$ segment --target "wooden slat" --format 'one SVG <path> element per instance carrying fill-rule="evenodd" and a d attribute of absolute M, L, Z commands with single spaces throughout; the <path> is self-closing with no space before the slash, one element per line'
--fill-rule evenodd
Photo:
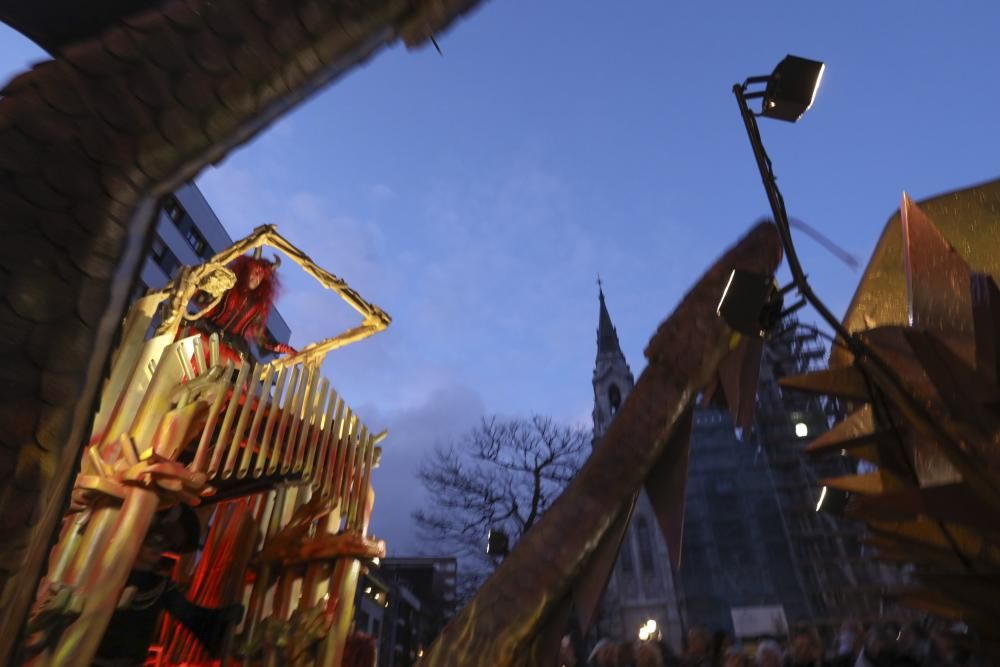
<path fill-rule="evenodd" d="M 294 408 L 295 401 L 299 393 L 299 388 L 302 378 L 302 366 L 295 366 L 287 390 L 284 403 L 281 410 L 281 418 L 275 436 L 270 459 L 267 468 L 267 474 L 272 474 L 276 471 L 282 455 L 282 451 L 285 441 L 285 436 Z"/>
<path fill-rule="evenodd" d="M 210 353 L 210 364 L 212 367 L 220 365 L 220 336 L 217 332 L 212 334 L 209 339 Z"/>
<path fill-rule="evenodd" d="M 324 379 L 321 385 L 321 393 L 324 397 L 323 403 L 314 418 L 315 423 L 306 455 L 302 472 L 302 482 L 311 482 L 313 472 L 318 464 L 318 457 L 324 441 L 332 426 L 333 412 L 336 401 L 336 393 L 330 386 L 328 380 Z"/>
<path fill-rule="evenodd" d="M 303 412 L 301 432 L 293 461 L 291 471 L 300 472 L 304 466 L 304 462 L 309 444 L 315 442 L 313 435 L 315 430 L 318 434 L 321 418 L 321 412 L 324 406 L 329 385 L 328 379 L 322 378 L 317 387 L 316 380 L 321 377 L 317 371 L 310 392 L 306 408 Z"/>
<path fill-rule="evenodd" d="M 199 335 L 192 338 L 192 344 L 194 351 L 193 358 L 195 362 L 195 375 L 200 376 L 207 372 L 211 367 L 206 359 L 204 346 L 202 336 Z"/>
<path fill-rule="evenodd" d="M 220 430 L 219 435 L 216 439 L 208 472 L 210 478 L 215 477 L 219 469 L 224 452 L 224 445 L 227 441 L 234 420 L 239 407 L 239 397 L 243 391 L 249 372 L 249 364 L 242 362 L 233 387 L 232 392 Z"/>
<path fill-rule="evenodd" d="M 325 494 L 333 499 L 335 505 L 339 499 L 340 481 L 349 441 L 349 434 L 352 427 L 353 412 L 348 405 L 346 409 L 338 431 L 338 435 L 334 441 L 336 448 L 336 457 L 331 459 L 332 464 L 329 469 L 328 480 L 325 487 Z"/>
<path fill-rule="evenodd" d="M 238 479 L 246 478 L 254 452 L 259 451 L 258 442 L 258 436 L 264 415 L 268 410 L 271 393 L 272 377 L 275 366 L 268 364 L 263 371 L 260 382 L 259 400 L 257 404 L 252 423 L 246 439 L 246 444 L 243 451 L 237 473 Z"/>
<path fill-rule="evenodd" d="M 324 474 L 328 467 L 327 459 L 331 454 L 330 446 L 334 435 L 339 427 L 337 422 L 342 419 L 343 401 L 338 395 L 335 389 L 331 388 L 323 436 L 315 460 L 315 470 L 308 472 L 313 483 L 313 487 L 316 492 L 321 492 L 323 486 Z"/>
<path fill-rule="evenodd" d="M 222 479 L 227 479 L 232 476 L 251 414 L 252 414 L 255 396 L 260 387 L 261 365 L 254 364 L 253 368 L 242 397 L 243 401 L 242 409 L 230 442 L 222 474 Z M 239 396 L 234 395 L 233 400 L 238 402 Z"/>
<path fill-rule="evenodd" d="M 359 503 L 362 502 L 360 487 L 366 445 L 368 438 L 367 427 L 363 423 L 354 450 L 354 455 L 351 465 L 348 470 L 348 477 L 345 489 L 347 510 L 345 527 L 353 528 L 356 521 Z"/>
<path fill-rule="evenodd" d="M 308 408 L 309 402 L 314 393 L 318 377 L 318 369 L 310 367 L 304 372 L 305 378 L 297 393 L 297 399 L 293 407 L 290 424 L 284 445 L 284 451 L 280 470 L 283 475 L 290 471 L 294 457 L 300 429 L 304 426 L 303 422 Z"/>
<path fill-rule="evenodd" d="M 218 391 L 210 408 L 194 458 L 191 469 L 197 472 L 206 472 L 210 447 L 213 441 L 215 427 L 224 402 L 228 393 L 228 385 L 233 372 L 233 366 L 231 361 L 225 365 L 220 382 Z"/>
<path fill-rule="evenodd" d="M 253 478 L 259 478 L 262 474 L 266 464 L 270 445 L 275 426 L 278 422 L 281 412 L 280 406 L 286 383 L 290 375 L 286 366 L 278 369 L 271 405 L 258 452 L 254 465 Z"/>
<path fill-rule="evenodd" d="M 364 472 L 359 499 L 359 509 L 355 526 L 355 530 L 360 532 L 362 528 L 362 524 L 364 520 L 364 508 L 366 503 L 371 482 L 372 469 L 374 463 L 375 439 L 374 435 L 369 434 L 367 440 Z"/>
<path fill-rule="evenodd" d="M 344 492 L 346 473 L 352 459 L 357 425 L 357 416 L 349 410 L 349 417 L 345 422 L 341 440 L 341 452 L 339 453 L 335 479 L 331 490 L 331 494 L 341 508 L 341 515 L 344 515 Z"/>

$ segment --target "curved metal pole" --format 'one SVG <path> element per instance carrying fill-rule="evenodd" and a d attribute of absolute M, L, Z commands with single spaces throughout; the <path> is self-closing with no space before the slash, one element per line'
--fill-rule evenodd
<path fill-rule="evenodd" d="M 798 291 L 844 341 L 851 351 L 857 355 L 872 356 L 862 343 L 849 333 L 841 323 L 811 289 L 796 253 L 791 235 L 789 222 L 783 199 L 776 182 L 771 162 L 764 149 L 755 117 L 747 103 L 745 84 L 735 84 L 733 88 L 748 135 L 754 155 L 771 208 L 775 223 L 779 233 L 791 273 Z"/>

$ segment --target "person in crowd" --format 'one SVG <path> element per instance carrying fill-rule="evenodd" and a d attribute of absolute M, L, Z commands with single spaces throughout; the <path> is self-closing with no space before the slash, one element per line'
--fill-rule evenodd
<path fill-rule="evenodd" d="M 603 638 L 597 642 L 588 659 L 587 663 L 588 667 L 614 667 L 615 653 L 615 646 L 614 642 L 607 638 Z"/>
<path fill-rule="evenodd" d="M 765 639 L 758 644 L 755 655 L 757 667 L 782 667 L 783 653 L 781 646 L 775 640 Z"/>
<path fill-rule="evenodd" d="M 708 632 L 702 628 L 695 627 L 689 630 L 687 634 L 687 647 L 682 660 L 685 667 L 710 667 L 712 664 L 711 645 L 711 638 Z"/>
<path fill-rule="evenodd" d="M 635 667 L 635 655 L 632 642 L 628 641 L 624 641 L 616 644 L 614 650 L 614 667 Z"/>
<path fill-rule="evenodd" d="M 832 667 L 853 667 L 859 656 L 864 644 L 864 632 L 860 623 L 854 620 L 845 620 L 841 625 L 835 644 L 835 653 L 832 657 L 831 663 Z"/>
<path fill-rule="evenodd" d="M 641 642 L 635 652 L 635 663 L 636 667 L 665 667 L 665 660 L 659 642 L 647 641 Z"/>
<path fill-rule="evenodd" d="M 347 638 L 344 649 L 344 654 L 342 663 L 342 667 L 375 667 L 377 659 L 377 646 L 375 638 L 371 635 L 359 632 L 352 632 Z"/>
<path fill-rule="evenodd" d="M 752 667 L 753 663 L 750 657 L 745 654 L 741 648 L 730 646 L 723 657 L 722 663 L 723 667 Z"/>
<path fill-rule="evenodd" d="M 813 628 L 803 628 L 794 632 L 791 637 L 790 648 L 785 660 L 786 667 L 820 667 L 824 664 L 822 644 L 818 633 Z"/>
<path fill-rule="evenodd" d="M 930 648 L 929 640 L 920 623 L 913 622 L 905 625 L 901 630 L 897 638 L 897 652 L 901 661 L 914 665 L 927 664 L 929 658 Z"/>
<path fill-rule="evenodd" d="M 577 660 L 571 636 L 567 634 L 562 637 L 560 645 L 559 663 L 561 667 L 576 667 Z"/>

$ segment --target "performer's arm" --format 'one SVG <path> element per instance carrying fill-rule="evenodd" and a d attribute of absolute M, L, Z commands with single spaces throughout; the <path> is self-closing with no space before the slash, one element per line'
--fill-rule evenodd
<path fill-rule="evenodd" d="M 257 339 L 257 345 L 260 349 L 279 354 L 286 354 L 290 355 L 297 354 L 297 350 L 286 344 L 280 342 L 275 339 L 265 327 L 261 326 L 259 330 L 261 332 Z"/>

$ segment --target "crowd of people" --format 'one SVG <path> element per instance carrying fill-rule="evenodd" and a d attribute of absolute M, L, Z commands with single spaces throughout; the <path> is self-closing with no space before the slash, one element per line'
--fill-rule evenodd
<path fill-rule="evenodd" d="M 838 634 L 825 643 L 814 628 L 799 628 L 785 638 L 760 638 L 751 642 L 739 643 L 721 631 L 713 635 L 698 627 L 688 631 L 683 651 L 677 655 L 663 639 L 649 639 L 642 641 L 599 640 L 583 661 L 567 636 L 564 640 L 560 659 L 561 667 L 947 667 L 955 666 L 982 667 L 994 664 L 990 659 L 974 656 L 959 643 L 949 627 L 919 623 L 903 624 L 882 624 L 866 627 L 851 621 L 843 623 Z"/>

